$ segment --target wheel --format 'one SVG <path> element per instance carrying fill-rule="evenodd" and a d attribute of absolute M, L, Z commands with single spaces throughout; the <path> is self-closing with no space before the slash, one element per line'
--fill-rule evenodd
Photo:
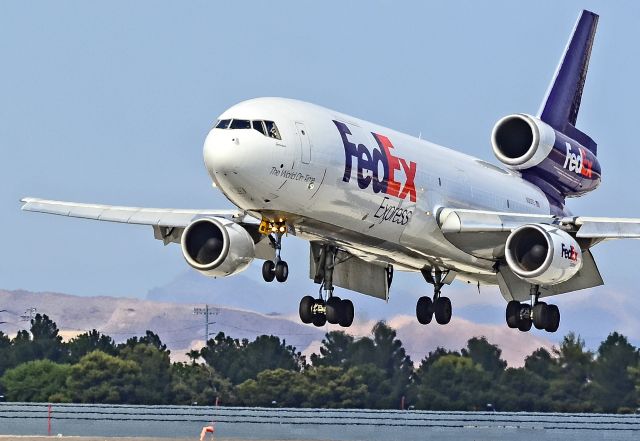
<path fill-rule="evenodd" d="M 530 318 L 526 318 L 519 320 L 518 327 L 518 329 L 522 332 L 527 332 L 530 330 L 532 326 L 532 322 Z"/>
<path fill-rule="evenodd" d="M 315 299 L 312 308 L 312 322 L 316 327 L 320 327 L 325 325 L 327 321 L 325 310 L 325 306 L 326 306 L 324 301 L 320 299 Z"/>
<path fill-rule="evenodd" d="M 299 315 L 302 322 L 307 324 L 312 323 L 313 319 L 312 306 L 314 305 L 315 299 L 310 296 L 306 296 L 301 299 L 299 307 Z"/>
<path fill-rule="evenodd" d="M 354 307 L 352 301 L 346 299 L 341 300 L 340 309 L 341 311 L 339 324 L 343 327 L 349 327 L 353 323 L 354 315 Z"/>
<path fill-rule="evenodd" d="M 275 266 L 275 277 L 277 281 L 282 283 L 286 281 L 288 277 L 288 266 L 287 262 L 283 261 L 279 261 Z"/>
<path fill-rule="evenodd" d="M 419 323 L 424 325 L 428 324 L 432 321 L 433 315 L 433 302 L 429 297 L 423 296 L 418 299 L 416 306 L 416 316 Z"/>
<path fill-rule="evenodd" d="M 342 310 L 341 305 L 342 307 L 341 298 L 333 296 L 327 300 L 326 305 L 326 313 L 327 321 L 332 324 L 339 324 Z"/>
<path fill-rule="evenodd" d="M 276 264 L 272 261 L 268 260 L 263 263 L 262 269 L 262 273 L 263 279 L 267 282 L 271 282 L 274 280 L 275 276 L 275 270 Z"/>
<path fill-rule="evenodd" d="M 543 302 L 538 302 L 540 303 L 535 304 L 533 308 L 533 325 L 538 329 L 544 329 L 548 326 L 549 322 L 549 317 L 547 304 Z"/>
<path fill-rule="evenodd" d="M 547 325 L 544 329 L 548 332 L 556 332 L 559 327 L 560 321 L 560 313 L 558 307 L 555 305 L 547 305 Z"/>
<path fill-rule="evenodd" d="M 446 297 L 439 297 L 434 303 L 434 312 L 436 320 L 438 324 L 444 325 L 450 322 L 452 314 L 452 308 L 450 299 Z"/>
<path fill-rule="evenodd" d="M 513 300 L 508 303 L 506 309 L 506 320 L 508 327 L 513 329 L 518 328 L 518 324 L 520 309 L 520 302 Z"/>

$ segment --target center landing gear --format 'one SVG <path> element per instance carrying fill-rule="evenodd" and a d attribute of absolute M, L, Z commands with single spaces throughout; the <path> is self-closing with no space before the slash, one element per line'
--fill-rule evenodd
<path fill-rule="evenodd" d="M 353 323 L 354 315 L 354 305 L 349 299 L 341 299 L 334 295 L 334 288 L 332 282 L 333 274 L 333 270 L 336 264 L 335 260 L 337 249 L 330 245 L 324 245 L 316 261 L 316 273 L 314 277 L 314 281 L 321 284 L 317 300 L 310 296 L 304 296 L 300 302 L 299 309 L 300 320 L 304 323 L 312 323 L 318 327 L 323 326 L 328 322 L 332 324 L 338 324 L 343 327 L 349 327 Z"/>
<path fill-rule="evenodd" d="M 286 226 L 283 222 L 281 225 L 274 225 L 270 231 L 273 231 L 275 235 L 275 239 L 272 239 L 276 250 L 276 260 L 275 261 L 268 260 L 263 263 L 262 271 L 263 279 L 267 282 L 272 282 L 274 279 L 282 283 L 287 280 L 289 271 L 287 262 L 281 259 L 282 237 L 286 232 Z"/>
<path fill-rule="evenodd" d="M 515 300 L 508 302 L 506 310 L 506 317 L 507 325 L 511 328 L 516 328 L 523 332 L 529 331 L 533 325 L 538 329 L 550 332 L 556 332 L 559 327 L 560 319 L 560 313 L 557 305 L 550 305 L 539 301 L 539 285 L 532 285 L 530 293 L 531 297 L 531 304 L 521 303 Z"/>
<path fill-rule="evenodd" d="M 431 269 L 424 269 L 422 273 L 426 281 L 434 286 L 434 291 L 433 300 L 426 296 L 419 297 L 416 307 L 416 315 L 419 322 L 424 325 L 428 324 L 432 321 L 434 314 L 437 323 L 443 325 L 449 323 L 452 316 L 452 306 L 449 298 L 441 296 L 441 290 L 445 283 L 443 281 L 443 274 L 446 278 L 447 273 L 439 270 L 432 271 Z"/>

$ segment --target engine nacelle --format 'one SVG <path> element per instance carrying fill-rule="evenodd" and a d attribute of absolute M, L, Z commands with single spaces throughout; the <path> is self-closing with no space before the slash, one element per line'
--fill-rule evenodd
<path fill-rule="evenodd" d="M 496 157 L 510 169 L 521 171 L 524 178 L 540 186 L 541 181 L 550 185 L 563 196 L 577 196 L 595 189 L 601 181 L 601 169 L 595 154 L 583 146 L 577 141 L 556 130 L 538 118 L 524 114 L 513 114 L 505 117 L 498 121 L 493 129 L 491 138 L 493 151 Z"/>
<path fill-rule="evenodd" d="M 183 255 L 189 265 L 204 275 L 212 277 L 220 277 L 232 275 L 245 270 L 255 257 L 254 241 L 246 230 L 239 225 L 223 218 L 205 217 L 194 221 L 186 227 L 182 235 L 181 244 Z"/>
<path fill-rule="evenodd" d="M 505 255 L 508 266 L 517 276 L 530 283 L 540 285 L 555 285 L 569 280 L 581 269 L 583 262 L 582 251 L 574 238 L 564 231 L 552 225 L 538 224 L 531 224 L 519 227 L 510 234 L 506 242 Z"/>

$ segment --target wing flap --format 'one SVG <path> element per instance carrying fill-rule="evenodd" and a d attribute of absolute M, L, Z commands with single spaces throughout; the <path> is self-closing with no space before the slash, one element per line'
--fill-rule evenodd
<path fill-rule="evenodd" d="M 240 218 L 244 216 L 243 212 L 236 210 L 195 210 L 128 207 L 93 204 L 88 204 L 30 198 L 24 198 L 22 210 L 26 211 L 111 222 L 145 225 L 160 226 L 185 227 L 193 220 L 198 217 L 213 216 L 229 218 Z"/>
<path fill-rule="evenodd" d="M 520 213 L 511 213 L 458 209 L 443 208 L 438 215 L 438 222 L 444 234 L 455 233 L 476 233 L 509 232 L 523 224 L 534 223 L 552 223 L 556 218 L 551 215 L 543 215 Z"/>

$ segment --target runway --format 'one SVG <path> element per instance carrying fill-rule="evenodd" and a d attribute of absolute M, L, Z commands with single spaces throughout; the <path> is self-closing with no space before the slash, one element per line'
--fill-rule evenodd
<path fill-rule="evenodd" d="M 422 441 L 426 438 L 442 440 L 472 440 L 513 441 L 514 437 L 534 438 L 539 441 L 553 440 L 582 441 L 605 439 L 628 440 L 640 440 L 640 415 L 523 413 L 504 412 L 444 412 L 422 411 L 247 408 L 230 407 L 102 405 L 54 404 L 51 413 L 51 435 L 61 434 L 73 440 L 133 440 L 198 440 L 202 426 L 216 424 L 216 440 L 230 439 L 270 441 L 274 440 L 381 441 L 401 440 L 406 441 Z M 31 436 L 20 440 L 42 439 L 32 436 L 48 434 L 48 405 L 37 403 L 0 403 L 0 435 L 13 435 L 1 439 L 18 439 L 15 435 Z"/>

